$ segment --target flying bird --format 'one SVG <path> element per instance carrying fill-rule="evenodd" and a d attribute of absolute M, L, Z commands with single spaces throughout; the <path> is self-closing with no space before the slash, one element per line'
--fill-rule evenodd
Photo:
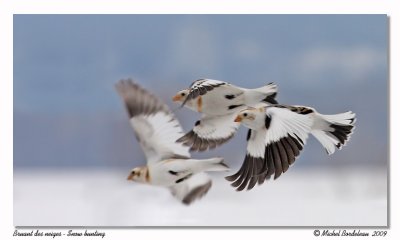
<path fill-rule="evenodd" d="M 228 166 L 224 163 L 222 158 L 213 158 L 200 160 L 191 158 L 188 147 L 175 141 L 183 135 L 183 131 L 180 124 L 174 115 L 162 101 L 136 83 L 129 80 L 121 80 L 116 85 L 117 91 L 123 100 L 127 111 L 136 137 L 147 159 L 147 165 L 139 167 L 133 168 L 128 176 L 128 180 L 168 188 L 174 196 L 185 204 L 189 204 L 198 199 L 207 193 L 211 187 L 212 183 L 211 178 L 204 172 L 209 171 L 225 171 L 229 170 Z"/>
<path fill-rule="evenodd" d="M 180 104 L 196 112 L 202 113 L 201 119 L 196 121 L 193 129 L 177 140 L 187 146 L 193 151 L 203 151 L 214 148 L 225 143 L 233 137 L 240 125 L 240 124 L 233 121 L 240 111 L 245 109 L 258 103 L 263 102 L 270 104 L 277 104 L 275 98 L 277 94 L 277 86 L 272 83 L 262 87 L 253 89 L 242 88 L 229 83 L 217 80 L 207 79 L 200 79 L 193 82 L 189 88 L 180 91 L 173 97 L 173 101 L 182 103 Z"/>
<path fill-rule="evenodd" d="M 257 183 L 262 184 L 266 179 L 270 179 L 273 174 L 276 180 L 280 175 L 288 170 L 289 166 L 293 164 L 296 158 L 300 153 L 306 143 L 307 139 L 310 133 L 320 142 L 329 155 L 334 153 L 336 148 L 340 149 L 347 143 L 354 129 L 355 115 L 352 111 L 331 115 L 324 115 L 317 112 L 314 108 L 302 106 L 276 105 L 251 107 L 241 111 L 233 121 L 241 123 L 249 129 L 247 136 L 247 152 L 243 164 L 237 173 L 226 177 L 227 180 L 233 182 L 231 185 L 240 191 L 246 188 L 250 191 Z"/>

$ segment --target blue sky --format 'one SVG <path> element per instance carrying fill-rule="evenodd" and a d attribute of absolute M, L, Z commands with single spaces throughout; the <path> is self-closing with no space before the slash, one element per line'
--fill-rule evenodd
<path fill-rule="evenodd" d="M 112 85 L 121 78 L 131 77 L 158 95 L 175 109 L 170 99 L 175 92 L 188 86 L 193 80 L 204 77 L 223 80 L 245 87 L 258 87 L 274 81 L 279 87 L 278 99 L 281 103 L 307 105 L 317 108 L 321 113 L 330 114 L 351 110 L 357 113 L 358 118 L 357 129 L 348 146 L 328 159 L 321 147 L 311 138 L 297 164 L 307 166 L 317 163 L 323 164 L 355 165 L 364 164 L 386 164 L 387 159 L 388 115 L 388 19 L 386 15 L 14 15 L 14 164 L 19 167 L 70 166 L 132 166 L 143 162 L 143 156 L 129 128 L 122 104 Z M 203 157 L 217 154 L 229 157 L 240 156 L 236 161 L 240 162 L 245 148 L 243 128 L 238 136 L 228 145 L 216 151 L 198 155 Z M 198 115 L 182 108 L 177 114 L 185 128 L 189 129 Z"/>

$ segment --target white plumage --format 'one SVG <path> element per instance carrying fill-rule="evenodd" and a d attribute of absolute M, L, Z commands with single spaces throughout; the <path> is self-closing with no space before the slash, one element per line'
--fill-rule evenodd
<path fill-rule="evenodd" d="M 241 111 L 235 119 L 235 122 L 240 122 L 244 125 L 249 128 L 247 150 L 246 156 L 242 165 L 238 172 L 225 178 L 229 181 L 233 181 L 232 186 L 237 187 L 238 192 L 247 187 L 248 190 L 254 187 L 257 182 L 261 184 L 273 175 L 275 179 L 288 170 L 289 166 L 293 163 L 306 143 L 309 134 L 313 134 L 323 146 L 328 154 L 332 154 L 336 148 L 340 149 L 349 139 L 354 129 L 355 117 L 355 113 L 349 112 L 332 115 L 325 115 L 318 113 L 315 109 L 303 106 L 288 106 L 275 104 L 274 105 L 251 108 Z"/>
<path fill-rule="evenodd" d="M 138 141 L 144 152 L 147 160 L 147 166 L 137 167 L 132 170 L 127 180 L 130 180 L 169 188 L 172 194 L 184 203 L 189 204 L 206 194 L 210 188 L 212 183 L 210 178 L 204 171 L 226 171 L 230 169 L 223 162 L 223 158 L 214 158 L 199 160 L 190 158 L 189 147 L 175 141 L 184 135 L 179 122 L 165 104 L 156 97 L 130 80 L 122 80 L 116 84 L 116 88 L 124 102 L 130 118 L 130 122 L 133 128 Z"/>
<path fill-rule="evenodd" d="M 139 142 L 144 152 L 149 163 L 154 163 L 160 161 L 163 157 L 176 155 L 189 158 L 190 156 L 189 149 L 181 144 L 171 141 L 171 139 L 177 139 L 182 136 L 182 129 L 178 121 L 170 114 L 163 112 L 157 112 L 153 114 L 145 116 L 141 115 L 134 117 L 130 119 L 131 124 L 139 140 Z"/>
<path fill-rule="evenodd" d="M 248 107 L 263 102 L 271 104 L 276 103 L 275 99 L 277 91 L 277 86 L 272 83 L 262 87 L 254 89 L 241 88 L 229 83 L 217 80 L 207 79 L 199 79 L 192 83 L 189 89 L 185 89 L 178 92 L 173 98 L 174 101 L 182 103 L 182 105 L 196 112 L 202 113 L 201 119 L 195 123 L 194 128 L 177 141 L 189 146 L 194 151 L 204 151 L 208 149 L 212 149 L 226 142 L 232 138 L 236 132 L 240 124 L 233 121 L 237 114 Z"/>
<path fill-rule="evenodd" d="M 226 142 L 233 137 L 241 123 L 248 128 L 246 156 L 240 169 L 234 174 L 226 178 L 236 190 L 251 189 L 257 184 L 261 184 L 273 176 L 275 180 L 294 163 L 307 141 L 311 133 L 322 145 L 328 154 L 333 154 L 336 149 L 341 149 L 348 141 L 354 129 L 355 114 L 351 112 L 329 115 L 320 114 L 313 108 L 302 106 L 279 105 L 275 99 L 277 92 L 277 86 L 272 83 L 256 89 L 248 89 L 235 86 L 226 82 L 208 79 L 200 79 L 191 84 L 190 88 L 179 91 L 172 99 L 184 106 L 202 114 L 201 119 L 196 122 L 192 130 L 184 134 L 178 121 L 168 108 L 157 98 L 131 81 L 120 81 L 117 85 L 117 90 L 124 100 L 130 117 L 130 121 L 140 144 L 144 151 L 148 162 L 147 166 L 133 169 L 128 179 L 169 188 L 172 194 L 184 203 L 188 204 L 206 194 L 211 186 L 211 179 L 204 171 L 225 171 L 229 168 L 224 164 L 222 158 L 213 158 L 201 160 L 191 159 L 189 150 L 198 151 L 203 151 L 214 148 Z"/>

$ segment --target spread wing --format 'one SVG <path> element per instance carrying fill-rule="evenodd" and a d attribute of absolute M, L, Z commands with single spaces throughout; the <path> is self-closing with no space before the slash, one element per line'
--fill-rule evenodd
<path fill-rule="evenodd" d="M 243 163 L 238 172 L 233 175 L 226 177 L 227 180 L 233 182 L 231 185 L 240 191 L 247 187 L 248 190 L 252 189 L 257 182 L 261 184 L 273 175 L 275 180 L 283 173 L 287 171 L 290 165 L 294 163 L 295 159 L 303 148 L 310 132 L 313 121 L 309 113 L 299 113 L 291 109 L 281 105 L 272 107 L 266 107 L 265 124 L 264 129 L 254 130 L 249 130 L 247 140 L 247 152 Z"/>
<path fill-rule="evenodd" d="M 233 113 L 235 114 L 231 114 L 220 116 L 205 116 L 200 120 L 195 123 L 195 127 L 189 132 L 177 140 L 177 142 L 182 143 L 186 146 L 189 146 L 191 151 L 204 151 L 208 149 L 212 149 L 218 146 L 223 144 L 232 138 L 236 132 L 240 125 L 240 124 L 233 121 L 238 113 Z"/>
<path fill-rule="evenodd" d="M 217 87 L 224 85 L 228 85 L 228 83 L 221 81 L 217 80 L 205 79 L 198 79 L 191 84 L 189 93 L 188 95 L 182 104 L 183 107 L 186 103 L 186 102 L 192 99 L 194 99 L 201 95 L 203 95 Z"/>
<path fill-rule="evenodd" d="M 190 177 L 190 178 L 171 187 L 170 188 L 171 193 L 178 199 L 187 205 L 191 204 L 194 201 L 201 198 L 202 197 L 208 192 L 212 185 L 212 182 L 209 176 L 205 173 L 199 173 Z"/>
<path fill-rule="evenodd" d="M 149 92 L 130 80 L 121 80 L 116 84 L 116 88 L 119 94 L 122 98 L 130 118 L 130 122 L 133 128 L 138 141 L 140 144 L 144 152 L 149 163 L 159 161 L 168 158 L 190 158 L 189 148 L 175 141 L 183 135 L 183 131 L 178 121 L 173 114 L 162 101 Z"/>

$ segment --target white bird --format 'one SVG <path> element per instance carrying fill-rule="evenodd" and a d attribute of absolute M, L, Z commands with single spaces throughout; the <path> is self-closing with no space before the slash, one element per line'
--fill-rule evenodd
<path fill-rule="evenodd" d="M 189 204 L 206 194 L 212 185 L 212 181 L 205 171 L 226 171 L 230 169 L 225 165 L 222 158 L 214 158 L 198 160 L 190 158 L 189 147 L 175 141 L 184 134 L 180 124 L 173 114 L 163 102 L 149 92 L 130 80 L 121 80 L 116 84 L 116 88 L 119 94 L 122 98 L 130 118 L 130 122 L 132 126 L 137 139 L 147 159 L 147 166 L 137 167 L 131 170 L 127 179 L 142 183 L 169 188 L 172 194 L 184 203 Z"/>
<path fill-rule="evenodd" d="M 349 139 L 354 129 L 355 115 L 352 111 L 331 115 L 324 115 L 319 113 L 314 109 L 310 107 L 300 106 L 274 105 L 249 108 L 240 112 L 234 122 L 240 122 L 249 129 L 247 137 L 247 152 L 243 163 L 239 171 L 233 175 L 226 177 L 227 180 L 233 182 L 231 185 L 240 191 L 247 187 L 248 190 L 252 189 L 256 183 L 261 184 L 272 176 L 276 179 L 291 166 L 303 148 L 310 133 L 322 144 L 328 154 L 333 154 L 336 148 L 341 149 Z"/>
<path fill-rule="evenodd" d="M 192 83 L 189 89 L 185 89 L 180 91 L 173 97 L 173 101 L 182 103 L 182 105 L 196 112 L 202 113 L 201 119 L 196 122 L 193 129 L 178 140 L 178 142 L 182 142 L 185 146 L 190 146 L 192 151 L 204 151 L 208 149 L 212 149 L 226 142 L 232 138 L 236 132 L 240 124 L 233 121 L 240 111 L 261 102 L 273 104 L 277 103 L 275 99 L 277 92 L 277 86 L 272 83 L 259 88 L 251 89 L 241 88 L 229 83 L 217 80 L 207 79 L 199 79 Z"/>

